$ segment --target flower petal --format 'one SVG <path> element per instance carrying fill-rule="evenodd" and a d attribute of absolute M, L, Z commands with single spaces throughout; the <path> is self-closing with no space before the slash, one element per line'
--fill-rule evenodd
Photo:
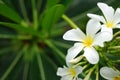
<path fill-rule="evenodd" d="M 99 21 L 92 19 L 88 21 L 86 31 L 87 35 L 89 35 L 94 36 L 98 31 L 99 29 L 100 31 L 101 26 Z"/>
<path fill-rule="evenodd" d="M 92 19 L 96 19 L 94 20 L 100 21 L 104 23 L 106 23 L 106 22 L 103 16 L 98 15 L 89 13 L 86 15 Z"/>
<path fill-rule="evenodd" d="M 61 80 L 72 80 L 73 78 L 73 76 L 71 75 L 66 75 L 62 77 Z"/>
<path fill-rule="evenodd" d="M 111 68 L 107 67 L 102 67 L 100 70 L 100 74 L 103 78 L 108 79 L 114 79 L 112 78 L 119 75 L 119 73 Z"/>
<path fill-rule="evenodd" d="M 75 68 L 75 70 L 77 75 L 81 73 L 82 73 L 83 69 L 83 67 L 79 66 Z"/>
<path fill-rule="evenodd" d="M 86 47 L 84 50 L 84 55 L 88 61 L 89 63 L 93 64 L 97 64 L 99 60 L 99 56 L 97 52 L 93 47 L 88 47 L 90 48 Z"/>
<path fill-rule="evenodd" d="M 66 56 L 66 62 L 70 62 L 70 60 L 74 59 L 79 53 L 83 48 L 85 46 L 81 43 L 75 43 L 74 46 L 69 49 L 68 50 L 68 54 Z"/>
<path fill-rule="evenodd" d="M 118 24 L 120 21 L 120 8 L 117 8 L 116 12 L 115 10 L 114 20 L 115 24 Z"/>
<path fill-rule="evenodd" d="M 99 8 L 100 8 L 104 15 L 106 19 L 107 21 L 108 19 L 108 21 L 113 19 L 114 11 L 114 9 L 112 7 L 107 5 L 107 4 L 99 2 L 98 4 L 97 4 Z"/>
<path fill-rule="evenodd" d="M 81 40 L 85 39 L 86 36 L 85 35 L 78 27 L 77 29 L 73 29 L 68 31 L 63 35 L 63 39 L 73 41 L 83 41 Z"/>
<path fill-rule="evenodd" d="M 99 32 L 98 35 L 97 33 L 94 39 L 93 45 L 97 45 L 103 47 L 104 46 L 104 42 L 107 41 L 108 41 L 112 40 L 113 36 L 110 32 L 104 31 L 103 32 Z"/>
<path fill-rule="evenodd" d="M 62 76 L 67 75 L 69 74 L 69 70 L 66 68 L 58 68 L 57 73 L 58 76 Z"/>
<path fill-rule="evenodd" d="M 106 31 L 111 33 L 112 35 L 113 33 L 113 32 L 112 28 L 109 28 L 105 25 L 100 26 L 102 27 L 101 32 Z"/>
<path fill-rule="evenodd" d="M 116 28 L 120 28 L 120 24 L 118 24 L 117 23 Z"/>

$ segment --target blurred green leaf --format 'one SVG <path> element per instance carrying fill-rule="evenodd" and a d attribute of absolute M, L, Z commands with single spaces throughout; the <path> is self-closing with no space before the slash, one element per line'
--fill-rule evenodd
<path fill-rule="evenodd" d="M 61 0 L 63 5 L 64 5 L 66 9 L 69 7 L 73 0 Z"/>
<path fill-rule="evenodd" d="M 60 1 L 58 0 L 47 0 L 46 6 L 48 7 L 46 8 L 49 8 L 55 5 Z"/>
<path fill-rule="evenodd" d="M 6 17 L 14 21 L 14 22 L 21 23 L 22 19 L 15 11 L 6 5 L 1 3 L 0 4 L 0 13 L 1 15 Z"/>
<path fill-rule="evenodd" d="M 32 35 L 41 37 L 43 35 L 39 35 L 40 33 L 36 31 L 32 28 L 30 27 L 28 28 L 23 26 L 19 24 L 10 23 L 4 22 L 0 22 L 0 24 L 5 26 L 16 30 L 27 34 L 31 34 Z"/>
<path fill-rule="evenodd" d="M 65 8 L 63 5 L 59 4 L 57 5 L 56 5 L 48 9 L 46 12 L 42 22 L 42 26 L 43 30 L 47 31 L 48 32 L 49 32 L 51 28 L 52 28 L 56 21 L 58 21 L 58 18 L 59 20 L 61 16 L 64 12 L 64 8 Z"/>

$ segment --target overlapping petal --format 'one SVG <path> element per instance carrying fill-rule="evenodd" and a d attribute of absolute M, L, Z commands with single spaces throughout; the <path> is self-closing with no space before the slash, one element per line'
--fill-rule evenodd
<path fill-rule="evenodd" d="M 58 68 L 57 73 L 57 75 L 62 76 L 70 74 L 69 73 L 68 69 L 62 68 Z"/>
<path fill-rule="evenodd" d="M 75 43 L 74 46 L 69 49 L 67 54 L 66 57 L 66 62 L 68 62 L 76 57 L 83 48 L 85 46 L 81 43 Z"/>
<path fill-rule="evenodd" d="M 74 78 L 70 75 L 65 75 L 60 79 L 63 80 L 69 80 L 67 79 L 71 80 Z"/>
<path fill-rule="evenodd" d="M 120 28 L 120 24 L 118 24 L 117 23 L 116 28 Z"/>
<path fill-rule="evenodd" d="M 76 29 L 72 29 L 68 31 L 63 35 L 63 39 L 73 41 L 83 41 L 84 38 L 85 40 L 85 34 L 78 28 Z"/>
<path fill-rule="evenodd" d="M 86 31 L 87 35 L 93 36 L 99 31 L 101 27 L 100 22 L 94 19 L 90 19 L 92 20 L 89 20 L 87 24 Z"/>
<path fill-rule="evenodd" d="M 84 50 L 84 55 L 88 61 L 89 63 L 94 64 L 98 63 L 99 59 L 99 56 L 96 50 L 92 47 L 86 47 Z"/>
<path fill-rule="evenodd" d="M 93 45 L 97 45 L 103 47 L 104 46 L 104 42 L 107 41 L 108 41 L 112 40 L 112 36 L 113 37 L 111 33 L 106 31 L 105 31 L 98 33 L 95 38 L 93 44 Z"/>
<path fill-rule="evenodd" d="M 106 22 L 103 16 L 98 15 L 94 14 L 88 13 L 87 16 L 92 19 L 103 22 L 103 23 L 107 23 Z"/>
<path fill-rule="evenodd" d="M 75 68 L 75 70 L 77 74 L 77 75 L 81 73 L 82 73 L 83 69 L 83 67 L 79 66 Z"/>
<path fill-rule="evenodd" d="M 115 12 L 113 20 L 114 20 L 115 24 L 118 24 L 120 21 L 120 8 L 117 8 Z"/>
<path fill-rule="evenodd" d="M 110 20 L 113 19 L 114 11 L 114 9 L 110 6 L 107 5 L 107 4 L 99 2 L 98 4 L 97 4 L 99 8 L 100 8 L 104 15 L 106 19 L 106 20 Z"/>
<path fill-rule="evenodd" d="M 111 80 L 114 78 L 112 77 L 119 76 L 119 73 L 111 68 L 107 67 L 102 67 L 100 70 L 100 74 L 103 78 Z"/>
<path fill-rule="evenodd" d="M 78 76 L 81 72 L 82 74 L 83 69 L 84 68 L 80 66 L 74 67 L 65 67 L 64 65 L 64 68 L 58 68 L 57 73 L 58 76 L 61 76 L 61 80 L 79 80 L 81 78 L 78 78 Z"/>

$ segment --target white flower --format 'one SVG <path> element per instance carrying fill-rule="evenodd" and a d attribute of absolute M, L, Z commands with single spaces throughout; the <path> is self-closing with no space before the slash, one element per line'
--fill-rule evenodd
<path fill-rule="evenodd" d="M 108 80 L 120 80 L 120 73 L 119 72 L 112 69 L 113 68 L 106 67 L 102 67 L 100 70 L 100 75 L 104 78 Z"/>
<path fill-rule="evenodd" d="M 78 78 L 78 76 L 81 72 L 82 73 L 83 68 L 80 66 L 74 67 L 76 68 L 70 67 L 65 67 L 64 65 L 64 68 L 58 68 L 57 73 L 57 75 L 62 77 L 61 80 L 83 80 L 80 78 Z"/>
<path fill-rule="evenodd" d="M 99 22 L 99 21 L 91 19 L 92 20 L 88 21 L 86 31 L 86 36 L 79 28 L 70 30 L 66 32 L 63 36 L 63 39 L 73 41 L 79 41 L 75 43 L 74 46 L 69 49 L 66 57 L 66 61 L 69 65 L 70 60 L 72 60 L 77 56 L 79 52 L 84 49 L 84 53 L 83 57 L 84 55 L 88 61 L 92 64 L 96 64 L 99 60 L 99 56 L 97 52 L 94 48 L 93 46 L 97 45 L 103 47 L 104 44 L 102 44 L 106 41 L 110 41 L 112 38 L 110 35 L 109 37 L 110 33 L 105 31 L 101 32 L 97 32 L 99 31 L 101 27 L 99 26 L 101 26 Z"/>
<path fill-rule="evenodd" d="M 112 33 L 111 37 L 112 35 L 113 37 L 113 30 L 111 29 L 116 28 L 120 28 L 120 8 L 117 8 L 115 12 L 114 9 L 110 6 L 106 5 L 108 4 L 102 3 L 98 2 L 100 3 L 97 4 L 98 6 L 101 10 L 104 15 L 104 16 L 97 15 L 93 14 L 87 14 L 88 16 L 89 17 L 93 19 L 95 19 L 102 22 L 103 23 L 102 28 L 101 32 L 102 31 L 108 31 Z"/>

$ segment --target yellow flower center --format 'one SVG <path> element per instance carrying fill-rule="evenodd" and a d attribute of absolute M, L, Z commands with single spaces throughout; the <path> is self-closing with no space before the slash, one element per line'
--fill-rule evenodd
<path fill-rule="evenodd" d="M 69 69 L 69 70 L 73 77 L 77 76 L 76 75 L 76 71 L 72 68 Z"/>
<path fill-rule="evenodd" d="M 90 47 L 93 42 L 93 40 L 91 36 L 87 36 L 87 37 L 84 41 L 85 46 Z"/>
<path fill-rule="evenodd" d="M 113 80 L 120 80 L 120 76 L 116 76 L 116 78 L 115 76 Z"/>
<path fill-rule="evenodd" d="M 113 28 L 114 26 L 114 22 L 112 21 L 111 23 L 109 20 L 106 24 L 107 27 L 109 28 Z"/>

